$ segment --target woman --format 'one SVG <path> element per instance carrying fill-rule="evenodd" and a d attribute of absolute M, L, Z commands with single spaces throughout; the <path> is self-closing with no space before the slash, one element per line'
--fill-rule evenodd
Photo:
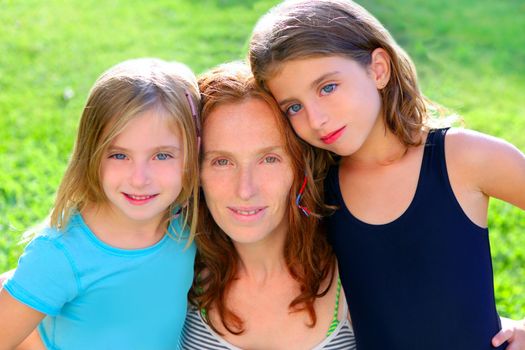
<path fill-rule="evenodd" d="M 257 88 L 247 67 L 241 64 L 225 64 L 203 75 L 199 83 L 203 99 L 203 146 L 201 160 L 201 182 L 206 205 L 201 208 L 197 238 L 198 252 L 193 290 L 189 295 L 194 307 L 189 312 L 183 333 L 183 349 L 351 349 L 355 348 L 352 330 L 338 280 L 334 256 L 323 234 L 318 233 L 318 215 L 309 212 L 320 209 L 320 195 L 315 185 L 302 144 L 293 134 L 271 97 Z"/>

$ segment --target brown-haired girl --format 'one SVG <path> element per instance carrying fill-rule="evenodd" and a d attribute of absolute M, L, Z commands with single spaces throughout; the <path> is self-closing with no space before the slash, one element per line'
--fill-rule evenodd
<path fill-rule="evenodd" d="M 297 134 L 309 144 L 336 154 L 341 159 L 330 169 L 326 182 L 328 204 L 340 207 L 327 221 L 327 227 L 338 261 L 342 281 L 348 302 L 359 349 L 492 349 L 491 339 L 500 329 L 500 320 L 496 311 L 487 225 L 488 198 L 495 197 L 525 209 L 525 156 L 515 147 L 504 141 L 472 131 L 435 127 L 432 114 L 438 108 L 420 93 L 413 63 L 377 19 L 356 3 L 346 0 L 284 1 L 270 11 L 256 24 L 250 44 L 250 63 L 258 83 L 272 93 Z M 492 341 L 498 347 L 507 336 L 501 334 Z"/>

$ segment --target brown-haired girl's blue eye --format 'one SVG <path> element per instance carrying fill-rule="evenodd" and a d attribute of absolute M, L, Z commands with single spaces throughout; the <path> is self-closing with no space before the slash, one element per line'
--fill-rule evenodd
<path fill-rule="evenodd" d="M 299 112 L 302 108 L 303 107 L 299 104 L 294 104 L 290 106 L 289 106 L 286 111 L 286 115 L 290 116 L 295 114 Z"/>
<path fill-rule="evenodd" d="M 336 89 L 337 85 L 338 84 L 332 83 L 326 85 L 321 88 L 321 93 L 322 95 L 326 95 L 331 93 Z"/>
<path fill-rule="evenodd" d="M 113 154 L 109 157 L 117 160 L 125 160 L 127 158 L 125 154 L 119 153 L 115 153 L 117 154 Z"/>

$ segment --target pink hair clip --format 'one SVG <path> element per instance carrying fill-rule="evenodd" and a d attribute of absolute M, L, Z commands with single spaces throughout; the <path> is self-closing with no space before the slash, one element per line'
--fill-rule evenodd
<path fill-rule="evenodd" d="M 185 95 L 188 101 L 194 122 L 195 123 L 197 140 L 197 149 L 200 150 L 201 138 L 201 129 L 199 117 L 196 106 L 195 105 L 188 90 L 186 88 L 185 93 Z"/>

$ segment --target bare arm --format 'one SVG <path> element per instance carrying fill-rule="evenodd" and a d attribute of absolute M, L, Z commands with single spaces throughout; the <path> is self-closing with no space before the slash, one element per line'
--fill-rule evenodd
<path fill-rule="evenodd" d="M 20 345 L 15 348 L 15 350 L 46 350 L 46 348 L 41 339 L 39 334 L 37 330 L 35 329 Z"/>
<path fill-rule="evenodd" d="M 35 328 L 31 333 L 22 343 L 15 348 L 15 350 L 46 350 L 46 349 L 37 330 Z M 0 290 L 1 290 L 4 282 L 8 279 L 14 274 L 15 270 L 14 269 L 0 274 Z"/>
<path fill-rule="evenodd" d="M 464 130 L 453 130 L 451 137 L 446 137 L 453 151 L 446 153 L 457 159 L 456 163 L 460 163 L 459 176 L 471 189 L 478 190 L 487 196 L 500 199 L 525 210 L 525 155 L 513 145 L 503 140 L 476 132 Z"/>
<path fill-rule="evenodd" d="M 0 292 L 0 339 L 3 339 L 0 343 L 0 350 L 8 349 L 12 349 L 22 344 L 23 341 L 28 337 L 45 315 L 27 306 L 13 298 L 6 290 L 2 289 Z"/>
<path fill-rule="evenodd" d="M 456 198 L 466 215 L 476 224 L 481 227 L 487 227 L 487 213 L 490 196 L 503 200 L 525 210 L 525 155 L 512 145 L 505 141 L 486 135 L 477 132 L 459 129 L 452 129 L 447 132 L 445 143 L 446 162 L 449 179 Z"/>
<path fill-rule="evenodd" d="M 482 167 L 485 169 L 480 175 L 480 186 L 483 192 L 489 196 L 503 200 L 525 210 L 525 155 L 512 145 L 504 141 L 495 139 L 485 141 L 487 149 L 483 147 L 485 151 L 485 160 L 486 166 Z"/>

